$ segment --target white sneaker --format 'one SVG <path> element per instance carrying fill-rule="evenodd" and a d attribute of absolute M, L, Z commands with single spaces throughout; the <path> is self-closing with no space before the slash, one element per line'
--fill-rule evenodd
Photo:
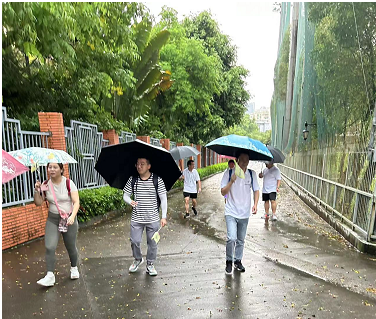
<path fill-rule="evenodd" d="M 137 260 L 135 259 L 132 264 L 129 268 L 129 272 L 131 272 L 132 273 L 137 271 L 139 267 L 144 261 L 143 257 L 141 260 Z"/>
<path fill-rule="evenodd" d="M 71 267 L 70 271 L 71 275 L 70 273 L 70 277 L 73 281 L 73 279 L 78 279 L 79 277 L 79 273 L 78 268 L 76 265 L 75 267 Z"/>
<path fill-rule="evenodd" d="M 54 273 L 49 271 L 50 272 L 47 272 L 46 276 L 38 281 L 37 282 L 39 285 L 47 287 L 52 286 L 55 284 L 55 277 Z"/>
<path fill-rule="evenodd" d="M 148 264 L 146 267 L 146 272 L 151 276 L 156 276 L 157 274 L 157 272 L 153 264 Z"/>
<path fill-rule="evenodd" d="M 267 214 L 265 214 L 261 216 L 261 220 L 262 219 L 268 220 L 269 219 L 269 215 Z"/>
<path fill-rule="evenodd" d="M 277 221 L 278 220 L 276 215 L 274 214 L 273 213 L 272 220 L 273 221 Z"/>

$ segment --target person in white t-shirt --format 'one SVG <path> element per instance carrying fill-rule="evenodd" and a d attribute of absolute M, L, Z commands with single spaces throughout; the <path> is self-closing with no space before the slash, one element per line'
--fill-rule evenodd
<path fill-rule="evenodd" d="M 264 202 L 265 214 L 261 217 L 268 221 L 269 215 L 269 209 L 270 205 L 269 202 L 270 200 L 273 215 L 271 220 L 275 221 L 277 220 L 276 213 L 277 205 L 276 198 L 279 191 L 279 187 L 281 182 L 281 174 L 279 169 L 274 165 L 273 161 L 266 162 L 266 168 L 259 175 L 260 178 L 264 178 L 263 185 L 262 195 L 262 199 Z"/>
<path fill-rule="evenodd" d="M 195 215 L 197 215 L 197 195 L 201 190 L 201 184 L 200 177 L 197 171 L 194 167 L 195 164 L 193 160 L 189 160 L 187 163 L 187 168 L 183 170 L 182 175 L 180 179 L 184 179 L 184 185 L 183 194 L 185 202 L 185 209 L 186 213 L 184 218 L 190 218 L 189 209 L 189 199 L 192 198 L 192 209 Z M 197 191 L 197 185 L 198 184 L 198 193 Z"/>
<path fill-rule="evenodd" d="M 253 170 L 247 169 L 249 162 L 249 157 L 248 153 L 239 153 L 237 157 L 237 163 L 244 172 L 245 178 L 243 179 L 239 178 L 233 173 L 229 182 L 229 170 L 225 171 L 221 183 L 221 192 L 222 196 L 228 195 L 225 206 L 225 215 L 227 230 L 226 253 L 226 266 L 225 271 L 228 276 L 232 274 L 233 263 L 234 264 L 234 268 L 241 272 L 245 272 L 245 268 L 241 262 L 243 255 L 246 232 L 251 210 L 253 214 L 257 214 L 257 207 L 259 196 L 259 187 L 256 174 Z M 254 202 L 252 207 L 252 190 Z"/>

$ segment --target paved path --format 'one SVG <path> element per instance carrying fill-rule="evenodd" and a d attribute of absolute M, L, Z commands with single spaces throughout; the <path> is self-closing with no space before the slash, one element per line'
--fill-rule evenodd
<path fill-rule="evenodd" d="M 181 318 L 376 318 L 376 257 L 360 254 L 352 248 L 326 224 L 322 221 L 295 196 L 290 189 L 283 185 L 279 197 L 278 222 L 265 223 L 261 218 L 262 202 L 259 206 L 259 213 L 251 217 L 248 228 L 247 240 L 243 263 L 247 272 L 226 276 L 224 272 L 225 262 L 225 225 L 223 213 L 223 198 L 218 191 L 222 173 L 203 181 L 203 192 L 199 197 L 199 215 L 189 220 L 182 219 L 184 206 L 181 192 L 169 195 L 169 225 L 162 230 L 156 267 L 159 276 L 153 278 L 146 274 L 143 265 L 137 273 L 129 274 L 127 270 L 132 260 L 129 238 L 129 215 L 79 230 L 78 240 L 81 262 L 80 267 L 81 279 L 74 281 L 70 280 L 68 257 L 61 240 L 57 254 L 57 285 L 47 289 L 37 285 L 36 281 L 44 275 L 45 268 L 43 239 L 3 253 L 3 318 Z M 144 239 L 143 248 L 147 247 Z"/>

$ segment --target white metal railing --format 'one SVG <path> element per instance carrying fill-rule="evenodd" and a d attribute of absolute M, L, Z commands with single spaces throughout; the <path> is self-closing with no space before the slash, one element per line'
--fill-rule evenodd
<path fill-rule="evenodd" d="M 371 212 L 374 201 L 374 194 L 364 191 L 326 179 L 322 177 L 305 172 L 282 164 L 278 164 L 283 176 L 295 184 L 321 204 L 327 208 L 335 217 L 347 225 L 352 229 L 357 231 L 367 239 L 373 238 L 374 224 L 373 220 L 374 216 Z"/>

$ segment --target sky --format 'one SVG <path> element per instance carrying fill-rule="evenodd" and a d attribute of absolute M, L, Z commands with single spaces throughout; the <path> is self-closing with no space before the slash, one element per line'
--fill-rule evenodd
<path fill-rule="evenodd" d="M 273 2 L 229 1 L 224 2 L 202 1 L 166 1 L 157 0 L 155 1 L 144 2 L 158 22 L 158 16 L 163 5 L 174 8 L 178 13 L 179 21 L 185 16 L 206 10 L 210 10 L 214 19 L 218 22 L 221 32 L 229 36 L 232 40 L 232 44 L 237 47 L 238 65 L 243 65 L 250 73 L 246 80 L 247 83 L 246 88 L 253 97 L 250 101 L 254 101 L 257 109 L 265 106 L 269 108 L 274 88 L 273 80 L 275 63 L 277 58 L 280 14 L 273 11 Z"/>

